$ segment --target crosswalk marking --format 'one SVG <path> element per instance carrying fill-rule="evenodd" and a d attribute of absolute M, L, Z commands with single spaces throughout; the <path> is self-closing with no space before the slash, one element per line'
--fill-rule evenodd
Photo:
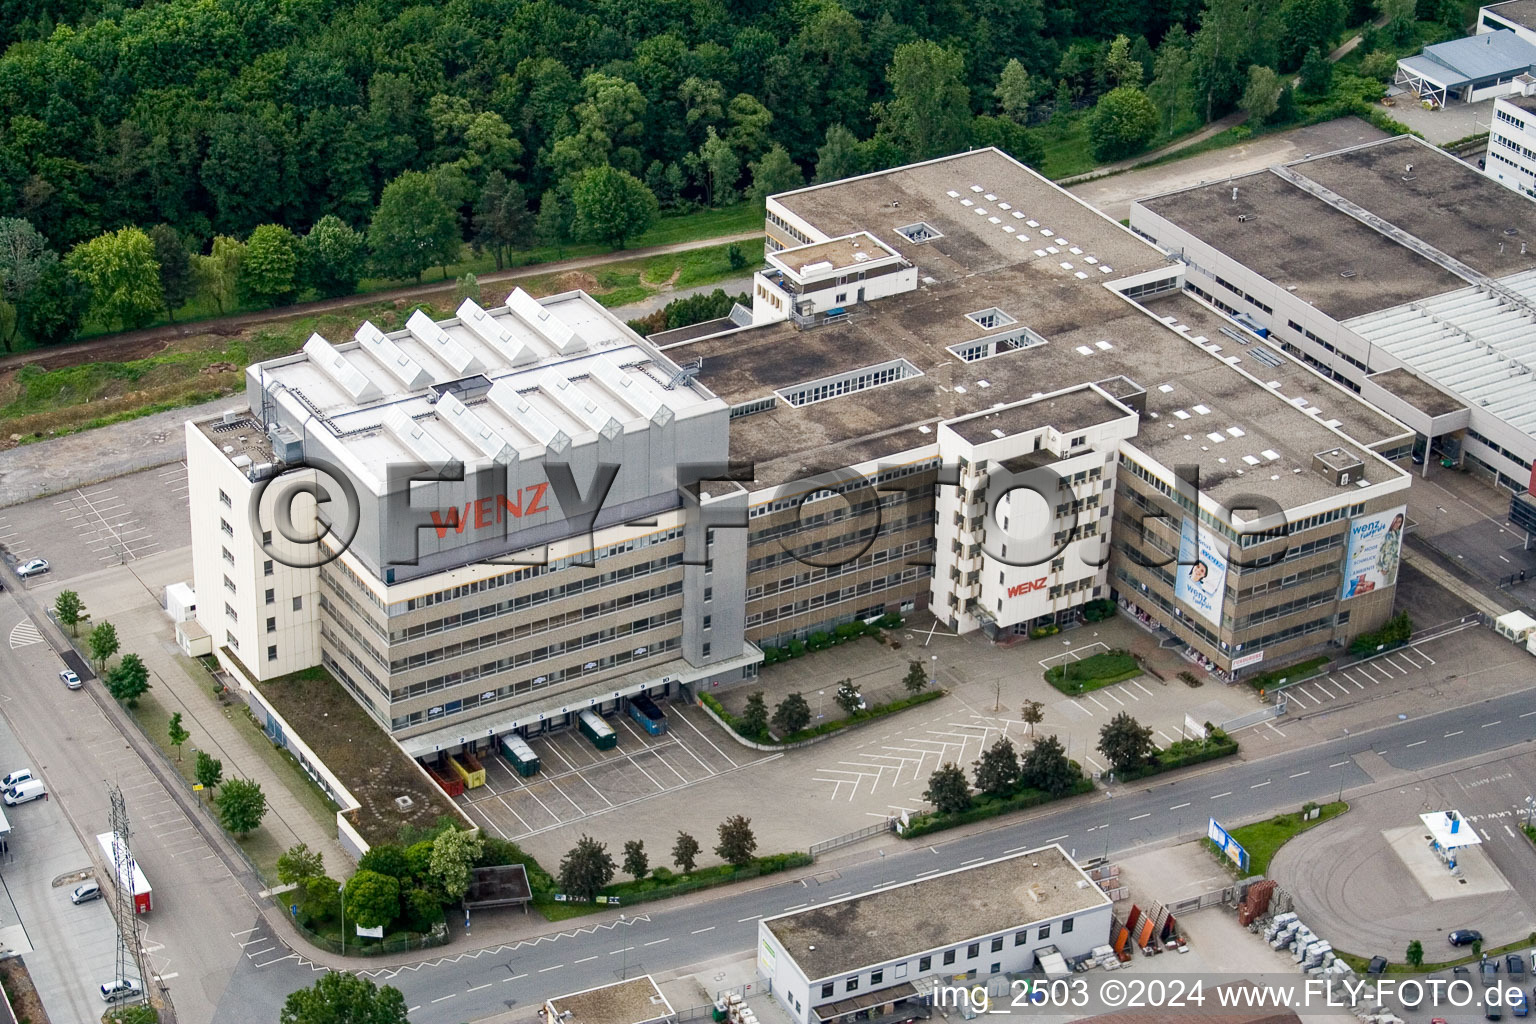
<path fill-rule="evenodd" d="M 43 642 L 44 638 L 36 626 L 29 620 L 24 620 L 14 626 L 10 634 L 10 648 L 16 649 L 21 647 Z"/>

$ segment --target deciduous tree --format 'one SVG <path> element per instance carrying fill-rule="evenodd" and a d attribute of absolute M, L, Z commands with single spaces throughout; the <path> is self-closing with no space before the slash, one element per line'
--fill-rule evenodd
<path fill-rule="evenodd" d="M 818 147 L 814 183 L 824 183 L 858 175 L 862 168 L 862 156 L 857 136 L 842 123 L 834 123 L 827 127 L 823 144 Z"/>
<path fill-rule="evenodd" d="M 312 987 L 293 991 L 286 999 L 280 1014 L 280 1024 L 409 1024 L 406 1004 L 400 990 L 388 985 L 377 987 L 371 980 L 347 971 L 331 971 L 322 975 Z"/>
<path fill-rule="evenodd" d="M 454 211 L 439 193 L 430 174 L 409 171 L 400 175 L 385 187 L 369 228 L 368 241 L 381 272 L 387 276 L 411 276 L 419 282 L 423 271 L 429 266 L 446 264 L 456 259 L 460 248 L 457 220 Z"/>
<path fill-rule="evenodd" d="M 318 220 L 304 236 L 300 249 L 301 277 L 304 283 L 322 297 L 336 297 L 353 293 L 363 275 L 367 249 L 366 237 L 335 215 L 328 214 Z"/>
<path fill-rule="evenodd" d="M 629 840 L 623 844 L 623 870 L 632 876 L 634 880 L 638 881 L 644 878 L 649 870 L 649 863 L 643 840 Z"/>
<path fill-rule="evenodd" d="M 222 761 L 211 756 L 205 751 L 198 751 L 194 771 L 196 781 L 208 791 L 215 790 L 222 781 Z"/>
<path fill-rule="evenodd" d="M 674 865 L 683 873 L 690 873 L 694 870 L 701 847 L 697 840 L 688 833 L 680 831 L 672 849 L 672 857 Z"/>
<path fill-rule="evenodd" d="M 858 688 L 852 684 L 851 679 L 844 679 L 839 684 L 834 700 L 847 716 L 852 716 L 857 712 L 863 702 L 863 698 Z"/>
<path fill-rule="evenodd" d="M 1283 83 L 1272 68 L 1254 65 L 1248 68 L 1248 83 L 1238 104 L 1241 109 L 1248 113 L 1255 126 L 1262 124 L 1274 113 L 1278 105 Z"/>
<path fill-rule="evenodd" d="M 1034 85 L 1028 72 L 1018 58 L 1011 58 L 1000 73 L 994 93 L 1003 115 L 1021 125 L 1027 123 L 1028 114 L 1034 93 Z"/>
<path fill-rule="evenodd" d="M 1142 151 L 1156 134 L 1159 126 L 1158 112 L 1146 95 L 1139 89 L 1127 86 L 1113 89 L 1100 98 L 1089 120 L 1089 137 L 1095 158 L 1103 161 L 1116 160 Z"/>
<path fill-rule="evenodd" d="M 59 261 L 57 255 L 48 247 L 46 238 L 24 219 L 12 217 L 0 218 L 0 302 L 9 307 L 6 315 L 0 318 L 0 341 L 9 352 L 24 319 L 21 310 L 34 294 L 47 270 Z"/>
<path fill-rule="evenodd" d="M 749 164 L 752 182 L 750 192 L 751 198 L 760 203 L 765 202 L 768 196 L 798 188 L 804 184 L 804 174 L 790 157 L 788 152 L 782 145 L 774 144 L 759 160 Z"/>
<path fill-rule="evenodd" d="M 873 113 L 881 132 L 887 134 L 911 161 L 917 161 L 945 155 L 963 149 L 968 139 L 971 116 L 968 91 L 964 83 L 964 57 L 959 53 L 927 39 L 902 44 L 896 48 L 886 75 L 889 98 L 875 106 Z"/>
<path fill-rule="evenodd" d="M 1055 736 L 1051 735 L 1036 739 L 1024 756 L 1021 767 L 1021 774 L 1024 785 L 1056 796 L 1062 795 L 1069 791 L 1079 774 L 1067 757 L 1061 743 Z"/>
<path fill-rule="evenodd" d="M 119 642 L 115 626 L 109 622 L 101 622 L 88 635 L 88 644 L 93 662 L 97 665 L 99 671 L 106 663 L 119 649 Z"/>
<path fill-rule="evenodd" d="M 183 716 L 181 712 L 176 712 L 170 718 L 167 730 L 168 739 L 176 749 L 178 764 L 181 760 L 181 746 L 189 739 L 190 734 L 183 724 Z"/>
<path fill-rule="evenodd" d="M 482 841 L 479 836 L 456 828 L 447 828 L 432 840 L 428 870 L 437 889 L 446 902 L 454 903 L 462 900 L 470 885 L 472 868 L 482 854 Z"/>
<path fill-rule="evenodd" d="M 239 274 L 241 290 L 255 303 L 264 306 L 289 304 L 297 297 L 299 266 L 299 241 L 287 228 L 274 224 L 264 224 L 256 228 L 247 241 L 245 255 Z"/>
<path fill-rule="evenodd" d="M 763 691 L 756 691 L 748 696 L 744 710 L 737 720 L 743 733 L 755 738 L 761 738 L 767 731 L 769 716 Z"/>
<path fill-rule="evenodd" d="M 606 850 L 606 845 L 584 834 L 562 860 L 558 874 L 560 886 L 568 894 L 586 901 L 592 900 L 602 888 L 611 882 L 615 868 L 613 860 Z"/>
<path fill-rule="evenodd" d="M 652 223 L 658 211 L 657 199 L 642 182 L 629 173 L 607 166 L 600 166 L 584 171 L 571 189 L 574 212 L 574 234 L 583 240 L 597 241 L 622 250 L 629 239 L 642 232 Z"/>
<path fill-rule="evenodd" d="M 952 762 L 947 762 L 934 770 L 922 797 L 933 805 L 940 814 L 958 813 L 970 807 L 972 800 L 970 789 L 962 769 Z"/>
<path fill-rule="evenodd" d="M 756 838 L 750 826 L 750 819 L 740 815 L 733 815 L 718 826 L 718 842 L 715 848 L 715 853 L 728 863 L 736 867 L 743 867 L 751 862 L 757 845 Z"/>
<path fill-rule="evenodd" d="M 154 244 L 140 228 L 126 227 L 81 243 L 72 248 L 64 261 L 67 268 L 88 287 L 90 294 L 90 315 L 103 326 L 130 328 L 148 323 L 159 313 L 163 305 L 158 268 L 154 255 Z"/>
<path fill-rule="evenodd" d="M 347 920 L 365 928 L 387 926 L 399 916 L 400 883 L 396 878 L 368 870 L 359 870 L 346 882 L 344 897 Z"/>
<path fill-rule="evenodd" d="M 1301 65 L 1299 80 L 1299 85 L 1302 92 L 1314 96 L 1323 96 L 1329 91 L 1335 66 L 1317 46 L 1307 50 Z"/>
<path fill-rule="evenodd" d="M 227 781 L 219 788 L 215 802 L 218 809 L 221 822 L 226 829 L 242 838 L 259 827 L 267 809 L 266 798 L 258 782 L 242 778 L 234 778 Z"/>
<path fill-rule="evenodd" d="M 999 797 L 1012 793 L 1018 786 L 1020 775 L 1020 764 L 1014 745 L 1005 737 L 1001 737 L 983 752 L 973 766 L 975 783 L 977 790 L 990 796 Z"/>
<path fill-rule="evenodd" d="M 89 307 L 90 293 L 86 285 L 68 271 L 62 263 L 55 261 L 44 268 L 35 284 L 22 300 L 16 311 L 20 332 L 41 346 L 70 340 L 77 333 Z"/>
<path fill-rule="evenodd" d="M 1141 724 L 1127 712 L 1121 711 L 1101 728 L 1098 748 L 1116 772 L 1125 772 L 1144 764 L 1155 749 L 1152 728 Z"/>
<path fill-rule="evenodd" d="M 60 624 L 70 628 L 72 636 L 78 636 L 78 625 L 87 614 L 86 609 L 78 593 L 72 590 L 64 590 L 57 595 L 54 604 L 55 615 Z"/>
<path fill-rule="evenodd" d="M 300 842 L 280 855 L 276 863 L 276 870 L 279 882 L 283 884 L 299 884 L 324 875 L 323 854 L 319 851 L 311 851 L 304 842 Z"/>
<path fill-rule="evenodd" d="M 198 286 L 213 298 L 221 314 L 233 309 L 238 293 L 241 265 L 244 261 L 246 250 L 245 244 L 230 236 L 220 235 L 214 238 L 208 256 L 198 255 L 193 262 L 193 274 Z"/>
<path fill-rule="evenodd" d="M 909 660 L 909 668 L 903 679 L 904 686 L 908 693 L 915 695 L 923 690 L 929 681 L 926 669 L 917 659 Z"/>
<path fill-rule="evenodd" d="M 488 175 L 476 202 L 473 221 L 474 237 L 476 244 L 492 253 L 498 270 L 503 268 L 506 254 L 510 248 L 526 247 L 531 240 L 532 220 L 522 186 L 515 179 L 509 179 L 498 169 Z"/>
<path fill-rule="evenodd" d="M 790 694 L 776 706 L 772 718 L 772 725 L 782 738 L 804 729 L 810 722 L 811 718 L 810 707 L 801 693 L 796 692 Z"/>

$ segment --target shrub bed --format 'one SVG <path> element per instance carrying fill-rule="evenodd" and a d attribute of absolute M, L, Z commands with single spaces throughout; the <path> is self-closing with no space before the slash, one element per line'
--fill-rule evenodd
<path fill-rule="evenodd" d="M 889 613 L 872 622 L 856 621 L 838 625 L 831 631 L 817 631 L 804 640 L 792 640 L 782 647 L 763 646 L 764 666 L 802 656 L 810 651 L 821 650 L 868 635 L 882 640 L 882 630 L 893 630 L 903 625 L 904 619 L 897 613 Z"/>
<path fill-rule="evenodd" d="M 1128 782 L 1188 766 L 1236 754 L 1240 745 L 1220 728 L 1212 728 L 1207 738 L 1203 741 L 1190 739 L 1177 741 L 1155 752 L 1151 761 L 1145 765 L 1116 775 L 1123 782 Z"/>
<path fill-rule="evenodd" d="M 1350 643 L 1350 653 L 1363 657 L 1400 646 L 1408 642 L 1413 632 L 1413 622 L 1407 611 L 1396 614 L 1378 631 L 1360 634 Z"/>
<path fill-rule="evenodd" d="M 1294 664 L 1260 673 L 1243 680 L 1257 690 L 1263 691 L 1274 688 L 1283 681 L 1290 682 L 1308 678 L 1319 673 L 1332 660 L 1327 656 L 1318 656 Z"/>
<path fill-rule="evenodd" d="M 771 745 L 786 745 L 821 736 L 937 699 L 947 693 L 942 688 L 922 692 L 856 712 L 848 718 L 824 722 L 778 739 L 770 734 L 753 735 L 744 728 L 737 717 L 725 709 L 718 699 L 707 693 L 699 695 L 699 700 L 737 734 L 753 742 Z"/>
<path fill-rule="evenodd" d="M 646 878 L 613 884 L 603 889 L 601 895 L 617 899 L 621 906 L 664 899 L 700 890 L 734 883 L 811 864 L 814 859 L 806 852 L 796 851 L 755 858 L 750 864 L 740 867 L 724 864 L 699 869 L 687 874 L 675 874 L 667 868 L 657 868 Z"/>
<path fill-rule="evenodd" d="M 1069 790 L 1057 797 L 1040 790 L 1026 788 L 1006 797 L 978 796 L 966 810 L 948 814 L 934 812 L 912 816 L 907 827 L 900 834 L 909 839 L 1016 811 L 1033 807 L 1089 792 L 1094 789 L 1094 782 L 1082 776 L 1079 768 L 1079 777 Z"/>

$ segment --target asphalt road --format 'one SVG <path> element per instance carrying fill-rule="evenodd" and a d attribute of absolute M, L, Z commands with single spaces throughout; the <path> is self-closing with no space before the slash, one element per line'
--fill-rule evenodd
<path fill-rule="evenodd" d="M 1374 781 L 1354 759 L 1359 755 L 1377 755 L 1394 770 L 1423 771 L 1468 758 L 1495 759 L 1536 736 L 1536 689 L 1322 742 L 1306 750 L 1259 761 L 1231 764 L 1184 780 L 1121 789 L 985 833 L 884 856 L 873 851 L 863 863 L 838 866 L 833 879 L 789 881 L 710 902 L 672 909 L 640 905 L 622 924 L 611 914 L 579 919 L 556 938 L 518 944 L 415 969 L 374 973 L 375 980 L 401 988 L 418 1024 L 472 1020 L 526 1008 L 529 1017 L 543 997 L 615 981 L 624 973 L 660 972 L 711 960 L 754 946 L 758 918 L 1055 841 L 1081 858 L 1122 853 L 1165 839 L 1203 833 L 1208 816 L 1239 822 L 1294 808 L 1308 800 L 1322 801 Z M 265 983 L 280 988 L 310 983 L 310 969 L 289 963 Z"/>

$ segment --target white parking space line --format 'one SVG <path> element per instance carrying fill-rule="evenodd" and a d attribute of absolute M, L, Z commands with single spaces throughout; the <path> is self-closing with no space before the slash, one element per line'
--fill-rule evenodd
<path fill-rule="evenodd" d="M 1070 702 L 1080 710 L 1091 717 L 1093 716 L 1093 713 L 1083 706 L 1080 702 L 1075 699 L 1071 699 Z"/>
<path fill-rule="evenodd" d="M 1133 679 L 1129 683 L 1139 689 L 1148 696 L 1154 696 L 1154 694 L 1137 680 Z"/>
<path fill-rule="evenodd" d="M 1157 732 L 1166 741 L 1171 744 L 1175 741 L 1167 733 L 1160 729 L 1158 729 Z"/>
<path fill-rule="evenodd" d="M 1347 696 L 1351 695 L 1347 688 L 1341 683 L 1335 680 L 1330 677 L 1327 682 L 1338 689 L 1342 695 Z"/>
<path fill-rule="evenodd" d="M 1416 646 L 1415 645 L 1412 649 L 1418 656 L 1423 658 L 1431 665 L 1437 664 L 1436 660 L 1424 653 L 1422 649 Z"/>
<path fill-rule="evenodd" d="M 1303 707 L 1309 706 L 1311 702 L 1307 701 L 1303 698 L 1299 687 L 1293 687 L 1283 692 L 1288 693 L 1288 699 L 1297 700 L 1301 703 Z"/>
<path fill-rule="evenodd" d="M 1285 733 L 1277 728 L 1273 723 L 1273 721 L 1268 721 L 1265 723 L 1269 729 L 1278 735 L 1282 738 L 1285 738 Z"/>
<path fill-rule="evenodd" d="M 739 763 L 730 757 L 712 741 L 691 721 L 685 716 L 680 716 L 687 726 L 723 758 L 734 767 L 740 767 Z"/>
<path fill-rule="evenodd" d="M 1111 690 L 1102 690 L 1101 693 L 1106 696 L 1115 701 L 1118 705 L 1123 706 L 1125 702 L 1120 700 Z"/>
<path fill-rule="evenodd" d="M 1092 701 L 1096 704 L 1103 710 L 1107 712 L 1110 710 L 1107 705 L 1105 705 L 1092 695 L 1088 695 L 1088 699 Z"/>

